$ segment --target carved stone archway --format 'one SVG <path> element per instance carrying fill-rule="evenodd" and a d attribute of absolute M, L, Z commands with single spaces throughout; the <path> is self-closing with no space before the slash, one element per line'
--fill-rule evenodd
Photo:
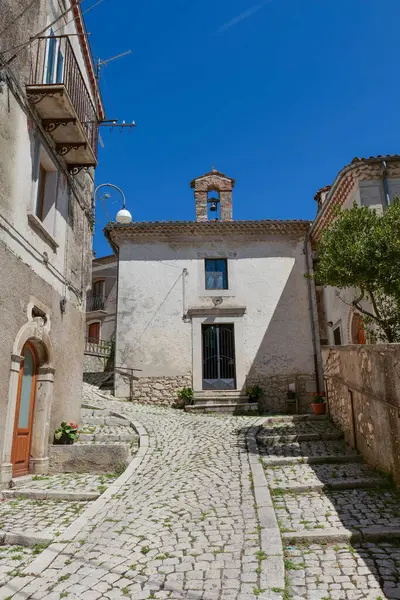
<path fill-rule="evenodd" d="M 6 418 L 5 433 L 1 447 L 0 480 L 1 485 L 7 484 L 12 479 L 12 469 L 11 458 L 18 386 L 19 373 L 23 356 L 23 347 L 28 342 L 34 347 L 37 357 L 37 366 L 36 389 L 31 448 L 30 471 L 36 473 L 47 473 L 49 465 L 48 451 L 50 418 L 53 393 L 54 372 L 54 358 L 52 345 L 49 335 L 46 320 L 41 317 L 34 317 L 23 326 L 19 331 L 14 342 L 11 363 Z"/>

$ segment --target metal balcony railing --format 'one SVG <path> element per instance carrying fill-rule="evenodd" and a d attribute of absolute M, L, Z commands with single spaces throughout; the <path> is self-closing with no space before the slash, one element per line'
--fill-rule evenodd
<path fill-rule="evenodd" d="M 105 308 L 106 297 L 103 295 L 89 295 L 87 299 L 87 312 L 95 311 L 104 310 Z"/>
<path fill-rule="evenodd" d="M 114 345 L 114 341 L 106 341 L 88 337 L 85 341 L 85 352 L 93 354 L 104 357 L 108 357 L 111 356 Z"/>
<path fill-rule="evenodd" d="M 84 129 L 86 136 L 95 156 L 97 157 L 98 127 L 98 115 L 83 77 L 75 54 L 68 36 L 62 35 L 37 38 L 37 46 L 33 46 L 30 78 L 27 85 L 42 88 L 39 93 L 36 102 L 40 102 L 40 96 L 44 97 L 45 93 L 51 94 L 55 86 L 64 86 L 74 107 L 77 116 Z"/>

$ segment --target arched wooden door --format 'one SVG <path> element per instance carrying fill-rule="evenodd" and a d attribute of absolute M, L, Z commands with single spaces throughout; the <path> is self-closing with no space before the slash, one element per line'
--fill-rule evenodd
<path fill-rule="evenodd" d="M 352 344 L 366 344 L 366 338 L 364 326 L 362 318 L 360 314 L 354 313 L 352 321 Z"/>
<path fill-rule="evenodd" d="M 29 474 L 29 464 L 31 444 L 36 385 L 36 380 L 37 362 L 34 348 L 28 343 L 24 345 L 23 354 L 24 359 L 21 364 L 18 387 L 14 427 L 13 442 L 11 460 L 13 467 L 13 476 L 19 476 Z"/>

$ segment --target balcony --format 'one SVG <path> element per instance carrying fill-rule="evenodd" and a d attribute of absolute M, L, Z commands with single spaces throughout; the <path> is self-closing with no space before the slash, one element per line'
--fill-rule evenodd
<path fill-rule="evenodd" d="M 87 299 L 87 312 L 105 311 L 105 307 L 106 297 L 103 295 L 89 295 Z"/>
<path fill-rule="evenodd" d="M 85 353 L 100 356 L 107 358 L 110 357 L 113 351 L 114 345 L 114 341 L 106 341 L 93 338 L 86 338 L 85 343 Z"/>
<path fill-rule="evenodd" d="M 37 112 L 41 118 L 44 129 L 50 134 L 55 144 L 56 152 L 64 158 L 71 173 L 76 174 L 83 168 L 97 166 L 98 115 L 90 95 L 68 36 L 39 37 L 34 48 L 34 54 L 32 58 L 31 75 L 26 88 L 28 98 L 31 104 L 35 105 Z"/>

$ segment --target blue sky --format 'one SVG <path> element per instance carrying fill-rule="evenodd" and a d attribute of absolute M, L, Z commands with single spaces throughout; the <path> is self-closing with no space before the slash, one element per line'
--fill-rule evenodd
<path fill-rule="evenodd" d="M 189 180 L 210 170 L 212 165 L 237 180 L 233 199 L 234 219 L 313 218 L 315 214 L 314 194 L 318 188 L 332 182 L 338 171 L 355 157 L 399 152 L 398 105 L 399 90 L 398 63 L 398 23 L 400 19 L 400 0 L 254 0 L 152 0 L 104 0 L 85 16 L 94 55 L 106 59 L 131 48 L 133 54 L 108 64 L 102 71 L 101 85 L 108 117 L 138 123 L 132 133 L 100 129 L 105 146 L 99 149 L 99 166 L 96 173 L 97 184 L 108 181 L 123 188 L 134 220 L 194 220 L 194 202 Z M 97 257 L 111 253 L 101 231 L 108 219 L 98 203 L 95 243 Z M 119 195 L 112 195 L 107 209 L 114 219 Z M 96 0 L 84 0 L 81 9 L 86 10 Z"/>

